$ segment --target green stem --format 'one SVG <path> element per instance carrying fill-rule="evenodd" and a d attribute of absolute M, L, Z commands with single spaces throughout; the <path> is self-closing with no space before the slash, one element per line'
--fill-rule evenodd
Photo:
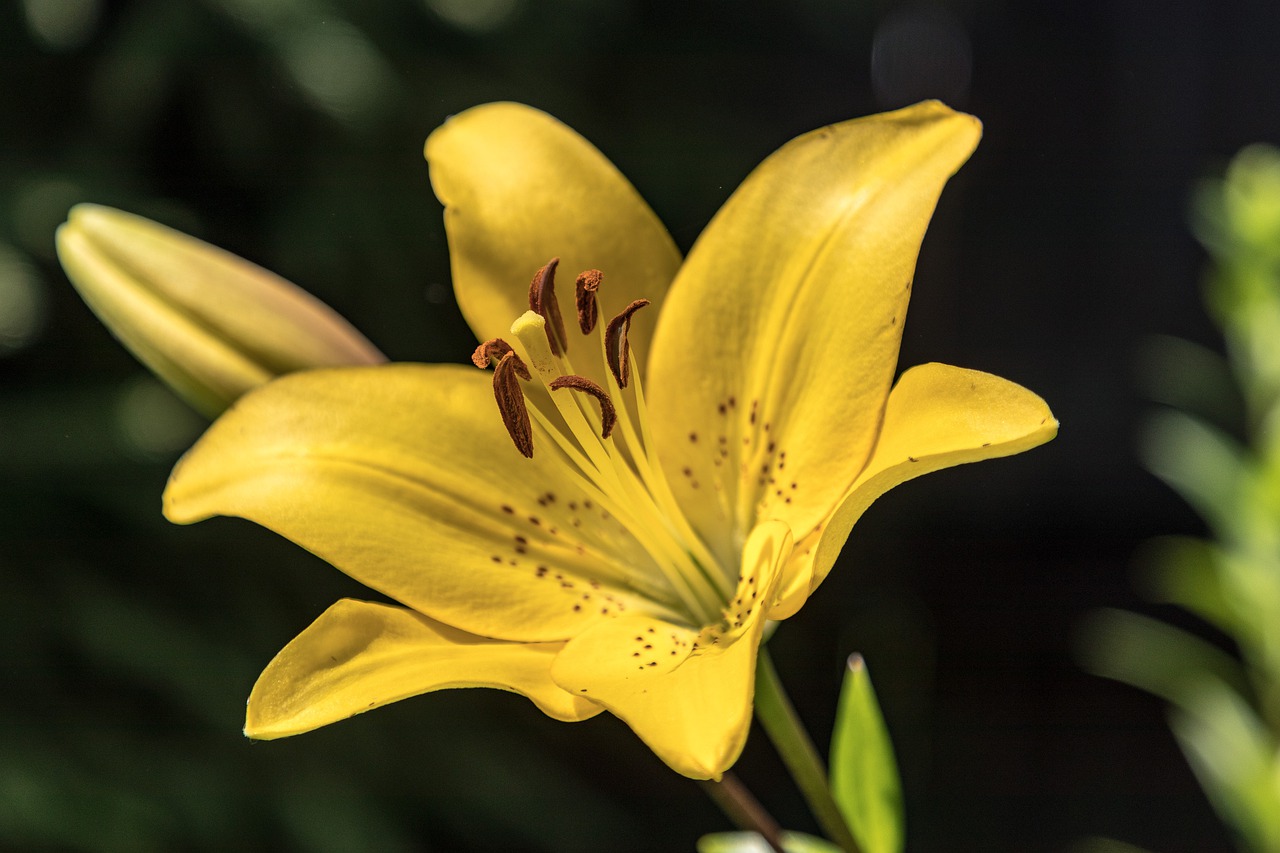
<path fill-rule="evenodd" d="M 761 647 L 756 670 L 755 705 L 757 717 L 776 748 L 822 829 L 833 842 L 849 853 L 862 853 L 828 787 L 826 767 L 784 690 L 767 651 Z"/>
<path fill-rule="evenodd" d="M 708 780 L 701 783 L 709 795 L 739 829 L 758 833 L 775 853 L 783 853 L 781 827 L 738 778 L 732 772 L 726 772 L 719 782 Z"/>

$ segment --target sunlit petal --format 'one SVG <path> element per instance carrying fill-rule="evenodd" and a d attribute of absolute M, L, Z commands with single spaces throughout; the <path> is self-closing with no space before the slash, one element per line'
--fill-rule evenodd
<path fill-rule="evenodd" d="M 639 567 L 643 584 L 644 553 L 594 507 L 571 472 L 550 453 L 528 461 L 519 455 L 501 424 L 486 374 L 472 368 L 402 364 L 293 374 L 249 394 L 217 421 L 174 470 L 164 497 L 167 518 L 183 524 L 220 514 L 246 517 L 291 539 L 367 585 L 427 615 L 472 633 L 509 640 L 549 641 L 567 639 L 595 618 L 646 601 L 617 579 Z"/>
<path fill-rule="evenodd" d="M 523 694 L 552 718 L 571 722 L 588 718 L 603 710 L 600 706 L 567 693 L 550 679 L 550 665 L 563 644 L 502 642 L 467 634 L 404 608 L 347 599 L 337 602 L 285 647 L 263 671 L 249 698 L 244 733 L 255 739 L 272 739 L 301 733 L 398 700 L 444 688 L 489 687 Z"/>
<path fill-rule="evenodd" d="M 647 381 L 657 441 L 681 502 L 721 553 L 734 552 L 731 531 L 748 529 L 756 518 L 779 517 L 801 536 L 829 514 L 869 457 L 894 371 L 917 252 L 943 184 L 967 158 L 981 135 L 978 121 L 933 101 L 895 112 L 829 126 L 792 141 L 758 166 L 705 229 L 673 284 L 654 339 Z M 693 477 L 674 476 L 688 468 Z"/>
<path fill-rule="evenodd" d="M 901 483 L 927 473 L 960 464 L 1021 453 L 1055 437 L 1059 425 L 1043 400 L 1023 387 L 989 374 L 936 363 L 918 366 L 904 373 L 890 394 L 879 439 L 869 463 L 829 521 L 821 529 L 798 543 L 785 577 L 781 599 L 772 616 L 777 620 L 793 614 L 826 576 L 859 517 L 876 498 Z"/>

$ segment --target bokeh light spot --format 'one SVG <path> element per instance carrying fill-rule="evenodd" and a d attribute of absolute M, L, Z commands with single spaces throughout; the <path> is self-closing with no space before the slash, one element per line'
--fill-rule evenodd
<path fill-rule="evenodd" d="M 81 46 L 92 36 L 100 16 L 100 0 L 24 0 L 23 5 L 28 30 L 35 40 L 51 50 L 68 51 Z"/>
<path fill-rule="evenodd" d="M 427 9 L 458 29 L 477 34 L 485 33 L 498 29 L 515 17 L 522 5 L 521 0 L 423 0 Z"/>
<path fill-rule="evenodd" d="M 0 244 L 0 357 L 13 353 L 29 345 L 36 339 L 43 328 L 47 311 L 46 298 L 43 287 L 34 269 L 23 255 L 8 245 Z"/>
<path fill-rule="evenodd" d="M 386 104 L 386 94 L 396 87 L 395 76 L 379 52 L 357 28 L 339 21 L 321 21 L 287 36 L 281 44 L 282 57 L 291 75 L 306 97 L 316 106 L 339 120 L 359 124 L 365 123 L 379 115 Z"/>
<path fill-rule="evenodd" d="M 227 14 L 251 30 L 261 35 L 265 35 L 284 30 L 306 20 L 319 18 L 324 13 L 317 5 L 303 0 L 273 0 L 269 3 L 258 0 L 216 0 L 217 5 Z"/>
<path fill-rule="evenodd" d="M 47 176 L 25 183 L 18 187 L 12 198 L 9 214 L 13 232 L 23 249 L 41 258 L 50 259 L 54 257 L 54 231 L 65 219 L 70 207 L 83 200 L 83 189 L 75 182 L 61 177 Z"/>
<path fill-rule="evenodd" d="M 115 419 L 118 436 L 129 454 L 145 460 L 162 459 L 176 455 L 191 445 L 206 425 L 205 421 L 183 403 L 161 383 L 149 377 L 144 377 L 131 382 L 121 392 L 115 405 Z"/>

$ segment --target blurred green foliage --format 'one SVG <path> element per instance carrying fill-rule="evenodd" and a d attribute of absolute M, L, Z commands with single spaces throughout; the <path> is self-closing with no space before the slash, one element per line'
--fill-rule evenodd
<path fill-rule="evenodd" d="M 717 833 L 704 836 L 698 841 L 697 853 L 772 853 L 771 848 L 759 834 L 745 832 L 736 833 Z M 782 853 L 840 853 L 840 848 L 822 839 L 798 833 L 782 833 Z"/>
<path fill-rule="evenodd" d="M 1116 611 L 1097 615 L 1088 633 L 1088 662 L 1096 672 L 1137 685 L 1169 701 L 1171 728 L 1215 808 L 1249 851 L 1280 851 L 1280 149 L 1258 145 L 1239 152 L 1222 179 L 1205 182 L 1194 198 L 1194 229 L 1214 261 L 1206 282 L 1206 301 L 1226 340 L 1226 359 L 1187 342 L 1158 340 L 1141 360 L 1145 383 L 1153 397 L 1176 407 L 1153 416 L 1141 443 L 1146 466 L 1179 493 L 1205 519 L 1210 538 L 1168 538 L 1151 543 L 1144 555 L 1154 596 L 1192 612 L 1212 630 L 1196 633 L 1136 614 Z"/>

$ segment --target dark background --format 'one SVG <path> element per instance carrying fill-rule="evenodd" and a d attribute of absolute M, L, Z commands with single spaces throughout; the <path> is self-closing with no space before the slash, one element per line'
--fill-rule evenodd
<path fill-rule="evenodd" d="M 1040 392 L 1063 422 L 1059 439 L 1026 455 L 932 475 L 888 494 L 860 521 L 831 580 L 770 644 L 784 679 L 817 740 L 827 743 L 844 656 L 858 650 L 867 657 L 902 761 L 911 851 L 1061 851 L 1100 835 L 1164 852 L 1232 849 L 1168 732 L 1157 700 L 1081 672 L 1071 648 L 1082 618 L 1100 606 L 1124 606 L 1178 619 L 1134 593 L 1134 549 L 1153 534 L 1198 531 L 1197 518 L 1135 461 L 1145 403 L 1134 375 L 1135 356 L 1149 334 L 1169 333 L 1220 346 L 1198 302 L 1204 257 L 1185 226 L 1191 188 L 1247 142 L 1280 140 L 1280 27 L 1270 0 L 1055 0 L 711 2 L 707 0 L 205 0 L 24 0 L 0 6 L 0 849 L 140 849 L 677 851 L 727 823 L 694 784 L 669 772 L 614 718 L 556 724 L 519 697 L 488 691 L 439 692 L 288 741 L 250 745 L 239 733 L 247 690 L 268 659 L 337 597 L 367 592 L 288 543 L 238 520 L 172 528 L 158 514 L 167 469 L 202 426 L 115 343 L 69 287 L 52 254 L 52 231 L 75 201 L 100 201 L 164 220 L 274 269 L 326 299 L 397 360 L 464 361 L 474 343 L 452 301 L 443 229 L 420 150 L 424 136 L 450 114 L 491 99 L 518 99 L 550 111 L 594 142 L 637 184 L 685 250 L 733 187 L 769 152 L 803 130 L 935 95 L 985 121 L 984 143 L 946 192 L 922 252 L 901 365 L 941 360 L 993 372 Z M 766 739 L 755 731 L 738 771 L 788 827 L 813 828 Z"/>

